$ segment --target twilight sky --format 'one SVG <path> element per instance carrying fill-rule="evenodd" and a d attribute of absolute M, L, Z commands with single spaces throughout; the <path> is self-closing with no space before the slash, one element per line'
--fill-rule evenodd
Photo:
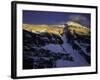
<path fill-rule="evenodd" d="M 23 10 L 23 23 L 30 24 L 63 24 L 67 22 L 68 21 L 74 21 L 86 26 L 89 26 L 90 28 L 91 18 L 91 14 L 83 13 L 75 13 L 61 12 L 54 12 L 40 11 L 35 11 L 27 10 Z"/>

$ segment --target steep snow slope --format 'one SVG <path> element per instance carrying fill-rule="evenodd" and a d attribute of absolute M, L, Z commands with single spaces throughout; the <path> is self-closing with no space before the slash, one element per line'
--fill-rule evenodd
<path fill-rule="evenodd" d="M 68 27 L 67 29 L 63 27 L 64 28 L 57 28 L 57 24 L 55 28 L 52 27 L 53 30 L 56 29 L 54 33 L 51 29 L 52 28 L 48 28 L 46 25 L 44 29 L 44 27 L 45 26 L 41 26 L 40 25 L 41 29 L 39 29 L 39 25 L 38 28 L 32 28 L 33 24 L 32 26 L 27 28 L 25 26 L 23 29 L 23 41 L 24 39 L 23 45 L 24 49 L 23 50 L 23 59 L 25 60 L 23 64 L 25 67 L 26 70 L 26 66 L 25 62 L 26 64 L 27 62 L 27 66 L 30 61 L 32 62 L 28 65 L 31 65 L 31 69 L 32 68 L 36 68 L 34 69 L 41 68 L 47 68 L 64 67 L 74 67 L 85 66 L 89 66 L 91 65 L 90 42 L 90 35 L 88 27 L 83 29 L 81 25 L 79 24 L 74 23 L 69 26 L 68 24 L 67 27 Z M 59 30 L 63 30 L 62 34 L 59 33 Z M 40 30 L 40 31 L 41 32 L 37 32 L 36 30 Z M 83 32 L 83 34 L 82 35 L 79 33 Z M 75 29 L 76 32 L 74 32 L 73 29 Z M 30 30 L 34 30 L 36 31 L 32 31 Z M 78 27 L 74 26 L 77 25 Z M 27 67 L 28 69 L 30 66 Z M 73 35 L 72 32 L 72 30 L 73 31 Z M 43 27 L 43 31 L 42 28 L 42 27 Z M 30 29 L 31 27 L 32 29 Z M 66 25 L 65 26 L 66 28 Z M 59 34 L 61 35 L 58 35 Z"/>

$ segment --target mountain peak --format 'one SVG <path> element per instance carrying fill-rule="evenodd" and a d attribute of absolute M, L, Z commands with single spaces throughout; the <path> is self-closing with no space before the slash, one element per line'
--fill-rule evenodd
<path fill-rule="evenodd" d="M 76 22 L 72 21 L 68 21 L 67 24 L 68 25 L 80 26 L 81 28 L 82 25 Z"/>
<path fill-rule="evenodd" d="M 81 28 L 89 29 L 89 27 L 84 26 L 74 21 L 68 21 L 67 24 L 69 26 L 75 26 Z"/>
<path fill-rule="evenodd" d="M 68 21 L 67 24 L 69 30 L 72 31 L 74 30 L 77 34 L 82 35 L 90 35 L 90 28 L 82 25 L 76 22 L 72 21 Z"/>

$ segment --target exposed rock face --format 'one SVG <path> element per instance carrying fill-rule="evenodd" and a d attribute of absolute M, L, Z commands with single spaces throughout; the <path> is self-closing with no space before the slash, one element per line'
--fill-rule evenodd
<path fill-rule="evenodd" d="M 72 26 L 71 24 L 71 29 L 69 24 L 65 27 L 56 29 L 55 32 L 50 32 L 51 28 L 47 29 L 47 26 L 45 26 L 45 28 L 39 32 L 36 31 L 36 28 L 34 28 L 34 29 L 28 26 L 28 28 L 24 27 L 23 30 L 23 69 L 32 69 L 49 68 L 66 67 L 72 67 L 85 66 L 89 66 L 91 64 L 90 59 L 90 36 L 89 38 L 86 34 L 85 36 L 79 34 L 79 32 L 75 31 L 72 30 Z M 59 30 L 62 30 L 61 35 L 59 31 Z M 43 24 L 42 27 L 44 27 Z M 56 27 L 57 28 L 57 24 Z M 78 26 L 80 26 L 79 24 Z M 72 31 L 74 32 L 71 32 Z"/>

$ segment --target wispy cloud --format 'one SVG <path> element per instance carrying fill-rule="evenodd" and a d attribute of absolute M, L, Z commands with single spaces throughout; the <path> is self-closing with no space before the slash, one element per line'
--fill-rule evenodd
<path fill-rule="evenodd" d="M 69 20 L 77 22 L 83 24 L 81 25 L 90 26 L 90 18 L 89 20 L 86 16 L 77 14 L 73 14 L 69 16 Z"/>

